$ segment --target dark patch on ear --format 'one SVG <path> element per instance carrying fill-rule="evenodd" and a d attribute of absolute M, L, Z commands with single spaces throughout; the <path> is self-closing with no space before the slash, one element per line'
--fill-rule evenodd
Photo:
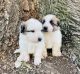
<path fill-rule="evenodd" d="M 21 33 L 24 33 L 25 31 L 25 25 L 21 25 Z"/>
<path fill-rule="evenodd" d="M 57 21 L 57 26 L 60 26 L 60 21 Z"/>
<path fill-rule="evenodd" d="M 41 23 L 44 24 L 45 22 L 44 18 L 42 21 L 41 19 Z"/>

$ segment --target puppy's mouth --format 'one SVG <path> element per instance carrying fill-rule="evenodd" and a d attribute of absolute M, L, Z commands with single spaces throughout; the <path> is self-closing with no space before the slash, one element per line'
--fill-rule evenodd
<path fill-rule="evenodd" d="M 42 32 L 48 32 L 48 30 L 44 30 L 43 28 Z"/>

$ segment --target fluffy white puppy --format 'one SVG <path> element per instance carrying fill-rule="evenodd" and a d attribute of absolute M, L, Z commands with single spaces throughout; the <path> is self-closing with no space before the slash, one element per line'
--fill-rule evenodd
<path fill-rule="evenodd" d="M 60 50 L 62 43 L 62 35 L 60 30 L 59 23 L 60 22 L 58 18 L 54 15 L 50 14 L 49 14 L 45 16 L 44 16 L 42 20 L 43 28 L 45 39 L 45 43 L 46 49 L 52 49 L 52 55 L 55 56 L 61 56 L 61 51 Z M 44 53 L 46 53 L 45 51 Z"/>
<path fill-rule="evenodd" d="M 44 51 L 45 46 L 44 41 L 44 37 L 42 31 L 41 33 L 42 27 L 42 23 L 41 23 L 37 20 L 33 18 L 30 19 L 21 23 L 20 28 L 19 43 L 19 49 L 16 49 L 14 53 L 20 53 L 19 58 L 18 56 L 16 63 L 15 61 L 15 66 L 16 68 L 21 66 L 21 61 L 27 61 L 25 62 L 29 61 L 30 57 L 29 58 L 29 54 L 33 54 L 34 56 L 34 63 L 35 65 L 39 65 L 41 63 L 42 53 L 43 49 Z"/>

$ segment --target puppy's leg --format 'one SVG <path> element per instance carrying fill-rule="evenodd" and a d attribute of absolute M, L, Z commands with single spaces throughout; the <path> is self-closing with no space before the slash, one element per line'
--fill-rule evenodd
<path fill-rule="evenodd" d="M 25 53 L 23 55 L 23 61 L 28 62 L 30 59 L 29 54 Z"/>
<path fill-rule="evenodd" d="M 15 63 L 15 67 L 17 68 L 21 66 L 22 57 L 21 53 L 20 55 L 17 59 Z"/>
<path fill-rule="evenodd" d="M 53 48 L 52 49 L 52 55 L 55 56 L 61 56 L 61 50 L 60 52 L 61 45 L 59 44 L 54 44 Z"/>
<path fill-rule="evenodd" d="M 44 44 L 45 43 L 40 42 L 38 45 L 37 49 L 35 50 L 34 59 L 34 63 L 35 65 L 39 65 L 41 63 L 42 53 L 43 48 Z"/>
<path fill-rule="evenodd" d="M 46 58 L 47 56 L 47 52 L 46 48 L 44 48 L 42 54 L 42 59 Z"/>
<path fill-rule="evenodd" d="M 16 62 L 15 63 L 15 67 L 17 68 L 21 66 L 22 61 L 26 61 L 25 62 L 29 61 L 29 55 L 26 53 L 20 53 L 20 56 L 18 57 Z"/>
<path fill-rule="evenodd" d="M 42 49 L 38 48 L 35 53 L 34 56 L 34 63 L 35 65 L 39 65 L 41 62 L 42 53 Z"/>

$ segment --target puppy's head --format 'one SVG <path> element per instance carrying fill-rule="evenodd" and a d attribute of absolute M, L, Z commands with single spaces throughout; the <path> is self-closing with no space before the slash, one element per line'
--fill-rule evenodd
<path fill-rule="evenodd" d="M 49 32 L 56 31 L 59 27 L 59 22 L 60 22 L 58 18 L 54 15 L 50 14 L 47 14 L 49 15 L 44 16 L 41 22 L 42 22 L 43 26 L 43 31 L 45 32 Z"/>
<path fill-rule="evenodd" d="M 26 21 L 21 24 L 21 31 L 20 32 L 26 36 L 27 40 L 34 42 L 41 42 L 43 39 L 43 35 L 41 31 L 42 29 L 42 24 L 37 20 L 33 18 L 30 19 Z"/>

